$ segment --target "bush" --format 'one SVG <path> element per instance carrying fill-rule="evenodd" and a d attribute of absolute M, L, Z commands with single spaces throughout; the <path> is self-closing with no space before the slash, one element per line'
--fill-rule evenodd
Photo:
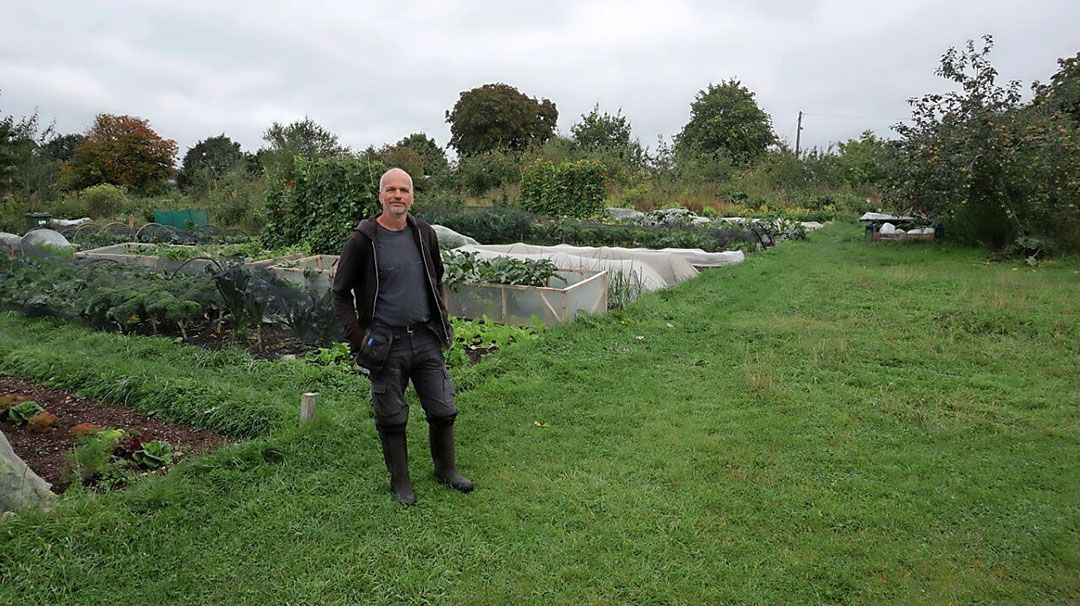
<path fill-rule="evenodd" d="M 484 244 L 505 244 L 525 241 L 530 235 L 536 216 L 521 209 L 509 207 L 451 209 L 436 207 L 426 207 L 418 212 L 419 216 L 429 223 L 442 225 L 462 234 L 469 236 Z"/>
<path fill-rule="evenodd" d="M 312 159 L 297 157 L 295 161 L 295 180 L 278 182 L 270 187 L 267 196 L 268 220 L 261 239 L 268 248 L 302 244 L 319 254 L 338 254 L 353 229 L 362 218 L 375 215 L 381 210 L 377 197 L 378 177 L 386 170 L 382 162 L 369 156 L 344 155 Z"/>
<path fill-rule="evenodd" d="M 578 221 L 561 221 L 541 224 L 536 227 L 528 241 L 535 244 L 546 245 L 566 244 L 595 247 L 612 246 L 635 248 L 640 247 L 656 249 L 669 248 L 699 248 L 708 252 L 715 252 L 755 246 L 758 239 L 749 231 L 744 229 L 727 229 L 687 226 L 683 227 L 661 226 L 654 227 L 630 225 L 609 225 Z"/>
<path fill-rule="evenodd" d="M 89 207 L 85 199 L 73 196 L 68 196 L 53 203 L 49 208 L 49 212 L 53 218 L 66 218 L 71 219 L 82 218 L 92 216 Z"/>
<path fill-rule="evenodd" d="M 556 164 L 541 160 L 531 164 L 525 168 L 522 180 L 522 200 L 524 208 L 529 211 L 548 216 L 563 216 L 583 218 L 596 215 L 603 210 L 605 196 L 603 164 L 594 160 L 583 160 Z"/>
<path fill-rule="evenodd" d="M 511 152 L 501 151 L 489 151 L 473 156 L 464 157 L 460 160 L 456 172 L 459 185 L 473 196 L 481 196 L 492 189 L 520 183 L 522 176 L 517 156 Z"/>
<path fill-rule="evenodd" d="M 85 203 L 91 218 L 96 219 L 113 217 L 120 213 L 127 201 L 127 197 L 121 188 L 106 183 L 86 188 L 79 193 L 79 198 Z"/>
<path fill-rule="evenodd" d="M 26 198 L 13 196 L 0 197 L 0 231 L 12 233 L 22 233 L 26 226 L 25 214 L 32 211 L 32 205 L 30 200 Z"/>
<path fill-rule="evenodd" d="M 253 175 L 242 166 L 238 166 L 210 182 L 207 196 L 208 208 L 212 222 L 218 225 L 239 228 L 248 233 L 258 233 L 265 225 L 267 220 L 266 199 L 268 186 L 265 177 Z"/>

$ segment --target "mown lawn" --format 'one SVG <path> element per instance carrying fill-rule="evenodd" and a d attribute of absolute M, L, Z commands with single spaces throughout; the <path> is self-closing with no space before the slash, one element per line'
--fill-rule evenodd
<path fill-rule="evenodd" d="M 209 355 L 165 341 L 107 336 L 11 315 L 0 316 L 0 372 L 81 385 L 97 393 L 114 391 L 135 406 L 165 406 L 150 379 L 190 380 L 206 397 L 237 398 L 235 428 L 216 414 L 204 423 L 258 437 L 177 467 L 167 478 L 145 481 L 125 493 L 69 496 L 51 516 L 22 515 L 0 527 L 0 603 L 268 604 L 301 603 L 619 604 L 786 603 L 1077 603 L 1080 592 L 1080 260 L 1054 261 L 1034 270 L 1017 263 L 988 263 L 979 251 L 935 245 L 865 245 L 855 225 L 837 224 L 814 234 L 809 242 L 791 242 L 638 302 L 624 312 L 548 332 L 537 342 L 511 349 L 459 376 L 459 462 L 480 488 L 468 496 L 438 486 L 430 474 L 424 424 L 416 408 L 411 426 L 412 470 L 420 505 L 409 511 L 391 501 L 361 381 L 287 362 L 254 363 L 240 355 Z M 300 392 L 324 380 L 320 413 L 314 423 L 298 428 L 287 414 Z M 199 422 L 197 406 L 184 404 L 167 414 Z M 257 393 L 265 393 L 266 415 L 259 413 Z"/>

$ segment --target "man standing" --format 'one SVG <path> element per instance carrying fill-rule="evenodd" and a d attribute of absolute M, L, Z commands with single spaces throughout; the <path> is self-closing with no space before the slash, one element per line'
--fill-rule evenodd
<path fill-rule="evenodd" d="M 355 355 L 370 372 L 372 406 L 394 497 L 404 505 L 415 505 L 415 495 L 408 474 L 406 427 L 409 410 L 403 392 L 411 379 L 429 423 L 430 447 L 436 479 L 462 492 L 470 492 L 475 485 L 457 470 L 455 459 L 454 424 L 457 413 L 453 388 L 441 350 L 450 345 L 451 333 L 448 317 L 442 265 L 437 237 L 431 226 L 408 213 L 414 199 L 412 178 L 404 171 L 394 167 L 381 176 L 379 198 L 383 211 L 376 218 L 361 221 L 344 246 L 338 262 L 333 289 L 335 312 Z"/>

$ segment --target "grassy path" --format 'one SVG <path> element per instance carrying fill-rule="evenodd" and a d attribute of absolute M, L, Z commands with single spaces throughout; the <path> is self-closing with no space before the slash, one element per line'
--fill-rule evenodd
<path fill-rule="evenodd" d="M 408 511 L 390 502 L 373 428 L 355 385 L 333 385 L 318 421 L 299 429 L 269 414 L 267 436 L 182 465 L 166 478 L 141 483 L 127 493 L 72 497 L 48 518 L 26 514 L 0 527 L 0 603 L 568 603 L 1075 603 L 1080 594 L 1080 262 L 1063 260 L 1032 271 L 1007 264 L 986 265 L 977 251 L 934 246 L 866 246 L 852 225 L 835 225 L 802 242 L 751 256 L 743 266 L 709 271 L 694 281 L 644 299 L 621 314 L 577 323 L 484 363 L 461 378 L 460 461 L 481 488 L 467 497 L 445 490 L 430 477 L 423 421 L 415 414 L 410 428 L 413 472 L 420 505 Z M 199 381 L 244 394 L 263 383 L 273 406 L 319 377 L 288 363 L 244 373 L 225 361 L 198 369 Z M 40 374 L 43 354 L 34 344 L 79 332 L 43 322 L 20 326 L 0 320 L 0 334 L 14 349 L 0 358 L 0 368 Z M 188 356 L 188 349 L 168 344 L 159 355 Z M 86 353 L 58 349 L 54 365 Z M 106 346 L 96 359 L 123 356 Z"/>

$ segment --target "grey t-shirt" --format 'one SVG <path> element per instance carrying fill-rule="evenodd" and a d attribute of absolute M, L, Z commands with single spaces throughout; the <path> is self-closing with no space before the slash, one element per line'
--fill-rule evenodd
<path fill-rule="evenodd" d="M 378 224 L 378 237 L 376 241 L 376 255 L 378 274 L 378 289 L 375 306 L 374 320 L 389 326 L 407 326 L 426 322 L 430 317 L 429 287 L 426 276 L 422 258 L 411 228 L 407 227 L 400 231 L 392 231 Z"/>

